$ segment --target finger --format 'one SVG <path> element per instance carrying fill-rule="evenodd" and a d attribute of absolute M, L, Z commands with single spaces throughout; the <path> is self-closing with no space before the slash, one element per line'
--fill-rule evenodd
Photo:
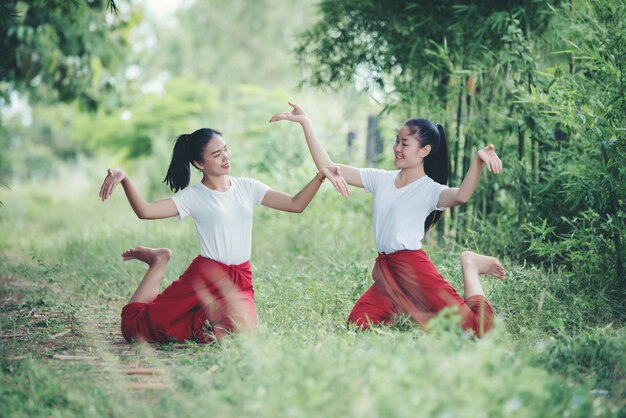
<path fill-rule="evenodd" d="M 270 120 L 273 121 L 283 120 L 288 114 L 284 112 L 283 112 L 276 114 L 272 116 Z"/>
<path fill-rule="evenodd" d="M 109 187 L 108 196 L 111 196 L 117 184 L 117 182 L 113 181 L 111 183 L 110 181 Z"/>
<path fill-rule="evenodd" d="M 101 184 L 101 189 L 99 191 L 99 197 L 103 200 L 104 200 L 103 193 L 105 186 L 105 182 L 103 182 L 102 186 Z M 106 179 L 105 180 L 106 182 Z"/>
<path fill-rule="evenodd" d="M 497 174 L 500 171 L 499 160 L 496 155 L 492 160 L 493 172 Z"/>
<path fill-rule="evenodd" d="M 338 192 L 343 195 L 343 193 L 339 184 L 336 180 L 332 180 L 331 182 L 335 188 L 337 192 Z"/>
<path fill-rule="evenodd" d="M 342 177 L 342 183 L 341 181 L 343 192 L 343 196 L 347 198 L 349 196 L 350 192 L 346 181 Z"/>
<path fill-rule="evenodd" d="M 493 144 L 489 144 L 488 148 L 490 151 L 494 151 L 494 146 Z"/>
<path fill-rule="evenodd" d="M 109 178 L 108 176 L 103 185 L 103 199 L 106 200 L 110 195 L 110 186 L 111 182 L 110 177 Z"/>
<path fill-rule="evenodd" d="M 495 157 L 492 161 L 493 171 L 496 175 L 497 174 L 499 173 L 499 169 L 498 162 L 496 158 Z"/>
<path fill-rule="evenodd" d="M 343 179 L 340 179 L 335 181 L 335 186 L 337 190 L 344 198 L 348 196 L 348 191 L 344 182 Z"/>
<path fill-rule="evenodd" d="M 342 194 L 343 197 L 347 197 L 349 194 L 349 190 L 346 183 L 344 178 L 343 177 L 339 177 L 337 180 L 338 191 Z"/>
<path fill-rule="evenodd" d="M 109 197 L 111 194 L 111 185 L 108 181 L 105 190 L 105 199 Z"/>

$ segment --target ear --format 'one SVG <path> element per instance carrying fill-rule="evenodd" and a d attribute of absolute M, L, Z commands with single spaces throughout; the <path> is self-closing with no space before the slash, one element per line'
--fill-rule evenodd
<path fill-rule="evenodd" d="M 195 160 L 192 163 L 193 166 L 197 169 L 201 171 L 203 170 L 203 163 L 199 161 Z"/>
<path fill-rule="evenodd" d="M 419 149 L 418 151 L 418 155 L 422 158 L 423 158 L 427 157 L 430 153 L 432 148 L 431 145 L 425 145 L 425 146 Z"/>

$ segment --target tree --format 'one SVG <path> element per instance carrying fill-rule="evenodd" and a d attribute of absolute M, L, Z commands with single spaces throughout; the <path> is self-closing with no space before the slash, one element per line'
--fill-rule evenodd
<path fill-rule="evenodd" d="M 125 40 L 124 35 L 119 29 L 124 28 L 128 21 L 115 19 L 106 12 L 107 7 L 113 14 L 117 9 L 115 3 L 109 0 L 106 8 L 102 0 L 85 1 L 43 0 L 13 1 L 3 2 L 0 11 L 0 48 L 3 52 L 0 56 L 0 98 L 6 103 L 11 92 L 16 91 L 28 95 L 31 100 L 62 101 L 77 100 L 88 109 L 95 109 L 98 105 L 98 98 L 101 93 L 116 90 L 116 80 L 112 74 L 116 64 L 120 63 Z"/>

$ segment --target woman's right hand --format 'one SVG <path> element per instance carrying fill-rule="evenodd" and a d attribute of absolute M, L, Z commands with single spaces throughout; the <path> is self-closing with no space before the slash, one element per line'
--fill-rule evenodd
<path fill-rule="evenodd" d="M 269 122 L 275 122 L 283 120 L 287 120 L 299 123 L 301 124 L 308 121 L 308 117 L 305 113 L 299 106 L 294 103 L 288 102 L 289 105 L 293 108 L 291 112 L 285 112 L 279 113 L 275 115 L 270 118 Z"/>
<path fill-rule="evenodd" d="M 118 169 L 107 169 L 107 175 L 104 180 L 100 190 L 99 196 L 103 202 L 111 195 L 115 187 L 122 181 L 127 178 L 127 174 L 123 171 Z"/>

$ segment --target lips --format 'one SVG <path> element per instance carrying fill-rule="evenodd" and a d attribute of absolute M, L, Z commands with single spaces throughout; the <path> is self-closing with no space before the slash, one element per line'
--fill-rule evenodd
<path fill-rule="evenodd" d="M 229 169 L 230 168 L 230 164 L 227 164 L 220 166 L 225 169 Z"/>

